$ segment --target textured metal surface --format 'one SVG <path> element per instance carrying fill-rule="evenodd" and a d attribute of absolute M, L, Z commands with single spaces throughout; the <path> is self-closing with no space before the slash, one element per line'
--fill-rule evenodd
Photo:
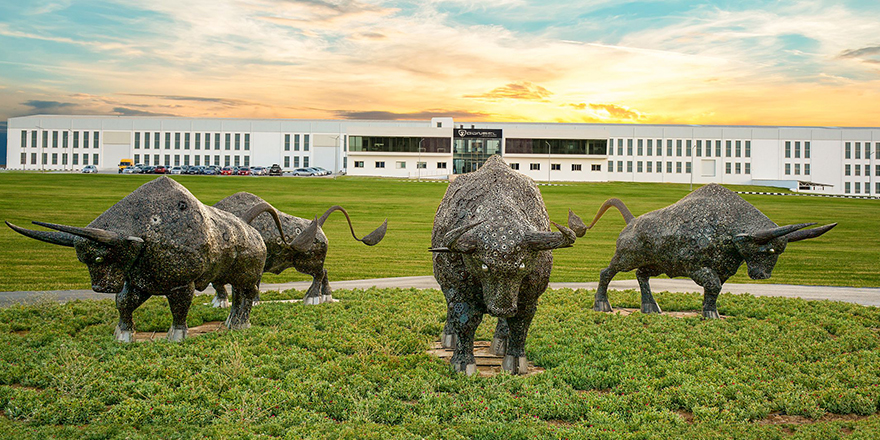
<path fill-rule="evenodd" d="M 441 339 L 448 346 L 454 343 L 454 354 L 450 361 L 457 372 L 472 372 L 474 333 L 485 313 L 500 317 L 494 338 L 506 340 L 506 354 L 512 357 L 507 371 L 518 374 L 526 374 L 520 367 L 526 365 L 524 348 L 527 332 L 536 309 L 537 300 L 547 287 L 552 266 L 551 248 L 570 246 L 574 239 L 574 232 L 560 226 L 560 232 L 550 232 L 550 222 L 541 194 L 532 180 L 514 171 L 498 156 L 492 156 L 478 171 L 460 176 L 449 186 L 436 212 L 432 234 L 433 267 L 435 276 L 447 300 L 447 322 Z"/>
<path fill-rule="evenodd" d="M 780 254 L 785 250 L 788 242 L 818 236 L 835 226 L 829 225 L 809 231 L 819 230 L 812 235 L 797 231 L 812 224 L 804 224 L 779 227 L 756 208 L 733 192 L 717 184 L 709 184 L 693 192 L 672 205 L 634 218 L 618 199 L 610 199 L 603 204 L 591 225 L 611 206 L 619 209 L 628 223 L 617 239 L 617 249 L 608 267 L 601 271 L 594 308 L 598 311 L 612 311 L 607 296 L 608 284 L 616 273 L 635 269 L 642 296 L 642 312 L 647 313 L 661 312 L 649 287 L 649 278 L 662 274 L 672 277 L 688 277 L 704 288 L 703 317 L 718 318 L 716 300 L 723 283 L 737 272 L 744 261 L 747 265 L 749 276 L 754 279 L 769 279 Z"/>

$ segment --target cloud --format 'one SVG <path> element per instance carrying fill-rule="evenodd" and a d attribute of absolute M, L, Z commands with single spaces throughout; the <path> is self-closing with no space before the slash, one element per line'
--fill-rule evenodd
<path fill-rule="evenodd" d="M 217 103 L 234 106 L 241 105 L 257 105 L 257 103 L 243 100 L 224 98 L 205 97 L 195 96 L 165 95 L 151 94 L 123 93 L 119 95 L 138 97 L 155 98 L 165 100 L 198 102 Z"/>
<path fill-rule="evenodd" d="M 485 113 L 465 111 L 435 110 L 429 110 L 418 112 L 400 113 L 385 111 L 350 111 L 338 110 L 334 112 L 338 117 L 346 119 L 377 120 L 426 120 L 435 117 L 470 118 L 475 118 L 482 119 L 489 115 Z"/>
<path fill-rule="evenodd" d="M 858 49 L 850 50 L 846 50 L 839 54 L 837 58 L 844 59 L 854 59 L 865 63 L 874 64 L 880 64 L 880 46 L 870 46 Z"/>
<path fill-rule="evenodd" d="M 179 116 L 174 114 L 153 112 L 146 111 L 133 109 L 124 107 L 113 107 L 113 112 L 121 116 L 161 116 L 168 117 Z"/>
<path fill-rule="evenodd" d="M 512 83 L 494 89 L 487 93 L 479 95 L 465 95 L 464 98 L 472 98 L 496 100 L 501 99 L 513 99 L 522 100 L 541 101 L 550 96 L 552 92 L 538 85 L 525 81 L 524 82 Z"/>
<path fill-rule="evenodd" d="M 66 102 L 39 100 L 30 100 L 21 103 L 21 105 L 31 108 L 33 113 L 38 114 L 73 114 L 82 113 L 82 108 L 76 104 Z"/>
<path fill-rule="evenodd" d="M 589 110 L 592 116 L 585 116 L 592 121 L 593 119 L 603 121 L 611 120 L 624 121 L 638 121 L 645 120 L 647 117 L 638 111 L 612 104 L 593 104 L 580 103 L 576 104 L 569 104 L 571 107 L 582 111 Z"/>

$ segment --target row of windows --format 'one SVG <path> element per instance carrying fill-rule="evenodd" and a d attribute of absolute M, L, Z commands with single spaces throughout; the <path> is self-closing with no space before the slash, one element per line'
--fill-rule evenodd
<path fill-rule="evenodd" d="M 549 154 L 557 154 L 568 155 L 572 154 L 583 155 L 607 155 L 607 140 L 567 139 L 526 139 L 508 138 L 505 142 L 505 154 Z"/>
<path fill-rule="evenodd" d="M 664 161 L 616 161 L 616 172 L 637 173 L 662 173 Z M 669 174 L 676 173 L 680 174 L 683 173 L 688 174 L 692 173 L 692 162 L 677 162 L 667 161 L 665 166 L 666 168 L 665 172 Z M 751 174 L 751 163 L 727 162 L 725 165 L 725 174 Z M 608 161 L 608 172 L 615 172 L 615 161 Z"/>
<path fill-rule="evenodd" d="M 541 163 L 530 163 L 530 171 L 541 171 Z M 582 164 L 570 164 L 571 171 L 577 172 L 583 170 Z M 561 163 L 550 163 L 551 171 L 561 171 Z M 591 164 L 591 171 L 601 171 L 601 164 Z M 520 170 L 520 163 L 510 163 L 510 167 L 515 170 Z"/>
<path fill-rule="evenodd" d="M 283 159 L 284 167 L 287 168 L 291 167 L 291 157 L 286 155 Z M 293 156 L 293 168 L 300 168 L 300 156 Z M 302 157 L 302 167 L 309 167 L 309 157 Z M 308 135 L 305 136 L 308 137 Z"/>
<path fill-rule="evenodd" d="M 74 149 L 83 148 L 89 148 L 91 138 L 92 144 L 95 149 L 99 148 L 100 142 L 100 136 L 99 132 L 65 130 L 61 131 L 55 130 L 51 131 L 45 130 L 41 132 L 34 130 L 31 131 L 21 130 L 21 148 L 25 150 L 29 144 L 31 148 L 37 148 L 41 138 L 41 143 L 43 148 L 49 148 L 50 140 L 52 148 L 67 148 L 72 145 Z"/>
<path fill-rule="evenodd" d="M 30 152 L 30 165 L 59 165 L 59 157 L 61 162 L 60 165 L 68 165 L 68 161 L 70 161 L 70 165 L 80 165 L 80 156 L 82 159 L 82 165 L 89 165 L 90 153 L 82 153 L 81 155 L 77 153 L 67 154 L 51 153 L 51 162 L 49 161 L 50 157 L 49 153 L 43 153 L 39 155 L 35 152 Z M 22 152 L 20 158 L 21 164 L 24 165 L 28 164 L 27 160 L 28 156 L 28 152 Z M 92 156 L 92 165 L 98 165 L 99 158 L 99 154 L 95 153 L 90 155 Z M 41 157 L 42 161 L 38 162 Z"/>
<path fill-rule="evenodd" d="M 861 194 L 862 187 L 861 182 L 844 182 L 844 194 Z M 870 194 L 871 184 L 870 182 L 864 182 L 864 194 Z M 875 182 L 874 194 L 880 194 L 880 182 Z"/>
<path fill-rule="evenodd" d="M 722 144 L 722 140 L 702 140 L 680 139 L 667 139 L 665 145 L 666 157 L 722 157 L 722 151 L 725 157 L 751 157 L 751 140 L 726 140 Z M 662 139 L 616 139 L 616 156 L 664 156 L 664 144 Z M 612 157 L 614 152 L 615 139 L 610 139 L 611 147 L 608 153 Z"/>
<path fill-rule="evenodd" d="M 792 150 L 794 154 L 793 157 L 796 158 L 801 158 L 801 153 L 803 152 L 803 158 L 809 159 L 811 156 L 811 141 L 803 141 L 803 150 L 802 149 L 802 141 L 785 141 L 784 156 L 786 158 L 792 158 Z"/>
<path fill-rule="evenodd" d="M 162 165 L 167 167 L 172 166 L 187 166 L 191 165 L 198 166 L 202 165 L 207 166 L 211 165 L 218 166 L 250 166 L 250 156 L 211 155 L 207 154 L 203 155 L 192 155 L 148 154 L 134 154 L 134 160 L 136 164 L 151 165 L 155 166 Z"/>
<path fill-rule="evenodd" d="M 850 164 L 844 164 L 844 176 L 850 176 L 852 175 L 857 176 L 861 176 L 862 168 L 860 164 L 855 164 L 854 166 Z M 866 164 L 864 166 L 864 176 L 870 176 L 870 165 Z M 880 177 L 880 164 L 875 164 L 875 171 L 874 175 Z"/>
<path fill-rule="evenodd" d="M 803 166 L 803 175 L 811 175 L 811 169 L 810 164 L 802 164 L 796 163 L 792 164 L 787 162 L 784 167 L 785 171 L 785 175 L 792 175 L 792 165 L 793 167 L 793 175 L 801 175 L 801 169 Z"/>
<path fill-rule="evenodd" d="M 133 149 L 154 149 L 158 150 L 163 148 L 167 150 L 173 149 L 178 150 L 188 150 L 192 149 L 201 150 L 204 145 L 204 150 L 210 150 L 212 145 L 214 150 L 242 150 L 242 147 L 246 151 L 250 150 L 250 133 L 213 133 L 167 132 L 163 133 L 157 132 L 134 132 Z"/>
<path fill-rule="evenodd" d="M 406 169 L 406 161 L 396 161 L 396 168 L 401 169 Z M 374 168 L 385 168 L 385 161 L 374 161 Z M 436 169 L 447 169 L 447 162 L 436 162 Z M 354 161 L 354 168 L 364 168 L 365 164 L 364 161 Z M 426 169 L 427 167 L 426 162 L 417 162 L 417 168 Z"/>
<path fill-rule="evenodd" d="M 393 152 L 416 153 L 420 152 L 431 153 L 449 153 L 451 150 L 451 138 L 415 137 L 398 137 L 376 136 L 349 136 L 349 145 L 350 151 L 357 152 Z"/>
<path fill-rule="evenodd" d="M 844 142 L 844 155 L 845 159 L 862 159 L 862 151 L 864 151 L 864 159 L 870 159 L 871 153 L 871 142 Z M 875 147 L 874 156 L 876 157 L 880 156 L 880 142 L 876 142 Z"/>
<path fill-rule="evenodd" d="M 306 134 L 302 135 L 298 134 L 290 135 L 292 134 L 284 134 L 284 151 L 291 151 L 291 138 L 293 141 L 293 151 L 300 151 L 301 141 L 302 145 L 303 151 L 310 151 L 310 135 Z"/>

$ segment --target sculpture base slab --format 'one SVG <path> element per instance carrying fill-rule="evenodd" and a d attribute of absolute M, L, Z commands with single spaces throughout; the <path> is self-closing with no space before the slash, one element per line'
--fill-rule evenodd
<path fill-rule="evenodd" d="M 474 354 L 479 376 L 484 377 L 491 377 L 502 373 L 501 367 L 504 356 L 495 355 L 491 350 L 491 341 L 474 341 Z M 448 363 L 453 354 L 453 350 L 444 348 L 439 340 L 434 342 L 428 353 L 442 359 Z M 537 367 L 531 362 L 529 362 L 529 368 L 527 376 L 542 373 L 544 369 Z"/>

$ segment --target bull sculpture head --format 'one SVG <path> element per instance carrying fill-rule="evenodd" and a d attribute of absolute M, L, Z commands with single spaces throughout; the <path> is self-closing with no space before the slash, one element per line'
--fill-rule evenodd
<path fill-rule="evenodd" d="M 803 229 L 817 223 L 804 223 L 792 225 L 780 226 L 748 234 L 744 233 L 735 236 L 734 241 L 737 250 L 747 264 L 749 277 L 756 280 L 769 278 L 780 254 L 785 250 L 787 243 L 818 237 L 836 226 L 836 223 L 810 229 Z"/>
<path fill-rule="evenodd" d="M 45 242 L 75 248 L 79 260 L 88 266 L 93 290 L 100 293 L 116 293 L 121 292 L 128 277 L 128 272 L 137 260 L 144 246 L 143 239 L 97 228 L 68 226 L 34 221 L 33 223 L 55 231 L 41 231 L 22 228 L 8 222 L 6 224 L 20 234 Z"/>
<path fill-rule="evenodd" d="M 510 224 L 498 225 L 487 225 L 485 220 L 474 222 L 454 229 L 445 234 L 440 247 L 430 248 L 430 252 L 448 252 L 461 254 L 469 274 L 480 280 L 483 292 L 483 299 L 491 315 L 498 317 L 511 317 L 517 314 L 519 290 L 524 278 L 534 271 L 539 259 L 539 252 L 572 246 L 576 239 L 576 230 L 582 233 L 585 229 L 579 227 L 584 225 L 577 216 L 570 212 L 569 217 L 569 228 L 552 222 L 559 232 L 530 230 Z"/>

